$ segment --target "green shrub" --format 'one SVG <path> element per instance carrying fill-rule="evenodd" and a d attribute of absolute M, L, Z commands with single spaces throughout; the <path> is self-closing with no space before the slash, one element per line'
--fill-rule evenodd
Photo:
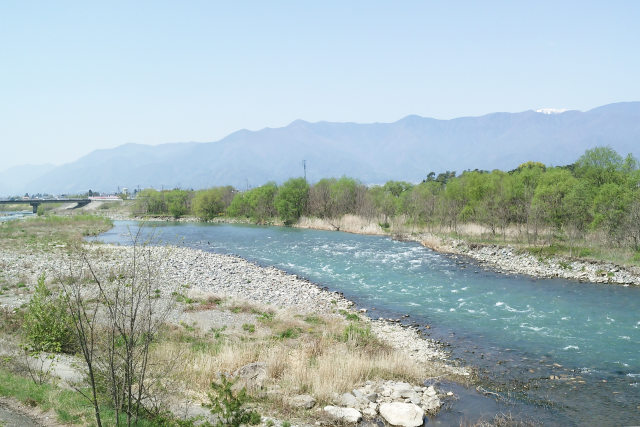
<path fill-rule="evenodd" d="M 264 323 L 266 323 L 270 322 L 274 319 L 275 315 L 275 313 L 266 311 L 268 312 L 266 312 L 260 313 L 257 318 L 260 321 Z"/>
<path fill-rule="evenodd" d="M 45 277 L 43 273 L 39 278 L 32 298 L 26 307 L 23 326 L 28 349 L 34 353 L 39 351 L 60 353 L 73 353 L 77 346 L 74 330 L 72 328 L 73 323 L 68 312 L 66 301 L 62 295 L 54 296 L 45 284 Z"/>
<path fill-rule="evenodd" d="M 316 316 L 306 316 L 304 319 L 304 321 L 310 324 L 323 324 L 325 323 L 320 317 Z"/>
<path fill-rule="evenodd" d="M 258 412 L 244 408 L 249 399 L 244 388 L 235 395 L 232 390 L 233 382 L 222 376 L 220 383 L 213 382 L 211 385 L 212 392 L 208 394 L 210 403 L 206 405 L 210 410 L 212 414 L 217 415 L 218 419 L 216 426 L 232 426 L 237 427 L 243 424 L 256 425 L 261 422 L 261 417 Z"/>
<path fill-rule="evenodd" d="M 578 256 L 581 257 L 587 257 L 593 255 L 593 251 L 590 249 L 586 248 L 582 248 L 578 253 Z"/>
<path fill-rule="evenodd" d="M 255 325 L 251 324 L 246 324 L 246 323 L 242 325 L 242 329 L 250 333 L 254 333 L 255 331 Z"/>
<path fill-rule="evenodd" d="M 565 261 L 559 261 L 559 267 L 565 270 L 572 270 L 572 268 L 571 264 Z"/>
<path fill-rule="evenodd" d="M 356 343 L 356 345 L 366 345 L 373 337 L 370 328 L 367 324 L 362 326 L 355 322 L 351 322 L 348 326 L 346 326 L 340 339 L 345 342 L 352 341 Z"/>
<path fill-rule="evenodd" d="M 290 339 L 299 337 L 301 330 L 298 328 L 292 328 L 290 327 L 279 333 L 277 336 L 282 339 Z"/>

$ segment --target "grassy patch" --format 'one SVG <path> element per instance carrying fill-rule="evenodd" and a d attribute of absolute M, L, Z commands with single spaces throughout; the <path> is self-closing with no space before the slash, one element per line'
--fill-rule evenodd
<path fill-rule="evenodd" d="M 302 332 L 302 329 L 293 327 L 289 327 L 285 329 L 276 334 L 277 337 L 281 339 L 290 339 L 297 338 L 299 337 L 301 332 Z"/>
<path fill-rule="evenodd" d="M 102 217 L 89 215 L 69 215 L 67 216 L 44 216 L 4 222 L 0 224 L 0 247 L 6 249 L 28 246 L 40 248 L 49 248 L 53 246 L 67 246 L 81 241 L 83 237 L 97 235 L 111 228 L 113 224 L 111 220 Z"/>
<path fill-rule="evenodd" d="M 257 317 L 257 318 L 260 322 L 267 323 L 271 322 L 274 318 L 276 313 L 268 311 L 264 311 L 266 312 L 261 312 Z"/>
<path fill-rule="evenodd" d="M 176 291 L 175 291 L 170 294 L 175 298 L 176 303 L 177 302 L 182 303 L 189 305 L 196 303 L 198 301 L 195 299 L 191 298 L 184 294 Z"/>
<path fill-rule="evenodd" d="M 78 392 L 70 390 L 61 389 L 49 384 L 36 384 L 30 379 L 14 373 L 4 368 L 0 368 L 0 396 L 12 397 L 29 406 L 36 406 L 45 411 L 53 410 L 56 414 L 58 422 L 69 425 L 95 425 L 94 409 L 90 402 Z M 105 406 L 101 407 L 103 425 L 115 425 L 115 413 L 109 408 Z M 158 421 L 142 419 L 137 425 L 142 426 L 178 425 L 172 421 L 166 424 L 166 420 Z M 83 390 L 86 394 L 89 390 Z"/>
<path fill-rule="evenodd" d="M 325 323 L 323 319 L 317 316 L 309 315 L 311 316 L 308 316 L 304 317 L 304 321 L 312 325 L 318 325 L 323 324 Z"/>
<path fill-rule="evenodd" d="M 368 325 L 364 326 L 360 325 L 356 323 L 352 322 L 344 328 L 340 339 L 345 342 L 352 342 L 358 345 L 365 345 L 371 342 L 374 338 Z"/>
<path fill-rule="evenodd" d="M 351 313 L 343 309 L 342 309 L 338 311 L 340 312 L 339 313 L 344 316 L 346 320 L 353 321 L 358 321 L 361 319 L 360 318 L 357 314 L 353 313 Z"/>

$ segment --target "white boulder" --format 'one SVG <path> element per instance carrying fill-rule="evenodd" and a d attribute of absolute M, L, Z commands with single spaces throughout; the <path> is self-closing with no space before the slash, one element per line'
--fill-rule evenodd
<path fill-rule="evenodd" d="M 353 408 L 347 408 L 332 406 L 324 406 L 324 412 L 334 420 L 339 421 L 350 423 L 355 423 L 359 422 L 362 418 L 362 414 L 357 410 Z"/>
<path fill-rule="evenodd" d="M 423 409 L 416 405 L 411 403 L 394 402 L 390 403 L 382 403 L 379 408 L 380 415 L 390 424 L 394 426 L 413 427 L 417 427 L 423 425 L 424 421 L 424 413 Z"/>

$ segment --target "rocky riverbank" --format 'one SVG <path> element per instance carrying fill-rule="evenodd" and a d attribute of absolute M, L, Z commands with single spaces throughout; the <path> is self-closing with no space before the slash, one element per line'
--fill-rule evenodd
<path fill-rule="evenodd" d="M 417 241 L 425 246 L 441 252 L 469 257 L 477 261 L 482 265 L 502 273 L 521 274 L 539 278 L 561 278 L 583 282 L 604 283 L 626 285 L 640 285 L 640 269 L 636 267 L 625 267 L 608 262 L 580 260 L 557 256 L 547 257 L 539 257 L 529 253 L 524 253 L 511 246 L 487 245 L 473 244 L 457 239 L 444 239 L 431 235 L 404 236 L 408 239 Z"/>

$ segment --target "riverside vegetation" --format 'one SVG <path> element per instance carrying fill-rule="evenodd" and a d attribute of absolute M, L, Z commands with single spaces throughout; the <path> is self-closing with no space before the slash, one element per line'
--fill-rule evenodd
<path fill-rule="evenodd" d="M 538 256 L 560 255 L 605 260 L 632 265 L 640 265 L 640 173 L 637 160 L 631 155 L 623 157 L 608 147 L 598 147 L 587 151 L 574 164 L 550 168 L 538 162 L 528 162 L 511 171 L 465 171 L 457 176 L 455 172 L 429 173 L 423 182 L 415 185 L 406 182 L 394 181 L 368 187 L 352 178 L 327 178 L 310 185 L 302 178 L 293 178 L 279 186 L 272 182 L 243 192 L 229 186 L 197 191 L 178 190 L 160 191 L 149 189 L 139 192 L 134 208 L 137 215 L 146 216 L 170 215 L 176 219 L 189 214 L 207 222 L 222 217 L 261 223 L 281 223 L 293 225 L 303 217 L 319 218 L 340 230 L 342 217 L 355 216 L 390 233 L 427 231 L 440 236 L 461 237 L 470 242 L 483 243 L 513 244 Z"/>
<path fill-rule="evenodd" d="M 436 412 L 447 393 L 418 385 L 430 376 L 469 381 L 468 371 L 448 365 L 439 349 L 412 330 L 393 323 L 374 321 L 350 308 L 351 304 L 340 296 L 276 269 L 265 269 L 235 257 L 207 253 L 185 248 L 155 247 L 134 238 L 134 246 L 122 247 L 82 243 L 83 235 L 96 234 L 111 228 L 110 220 L 90 215 L 42 216 L 0 224 L 2 251 L 0 258 L 0 394 L 45 412 L 53 424 L 98 425 L 237 425 L 244 424 L 281 425 L 343 422 L 358 413 L 372 417 L 394 408 L 394 398 L 409 406 L 420 421 L 422 410 Z M 356 406 L 346 412 L 332 404 Z M 360 389 L 372 395 L 363 399 Z"/>

